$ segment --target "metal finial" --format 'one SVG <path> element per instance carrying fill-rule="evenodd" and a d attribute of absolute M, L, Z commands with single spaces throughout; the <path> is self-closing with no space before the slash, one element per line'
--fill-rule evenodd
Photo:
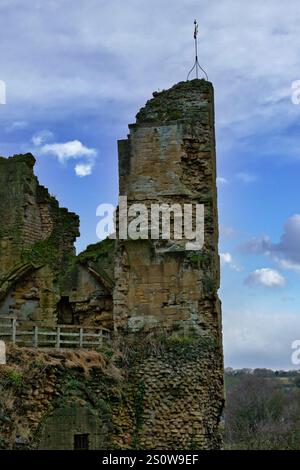
<path fill-rule="evenodd" d="M 204 69 L 203 69 L 199 63 L 198 58 L 198 46 L 197 42 L 198 30 L 198 24 L 195 18 L 194 23 L 194 33 L 195 53 L 195 59 L 193 67 L 192 67 L 187 76 L 187 80 L 189 80 L 189 77 L 193 70 L 195 69 L 196 75 L 197 80 L 198 78 L 198 69 L 199 69 L 204 73 L 206 80 L 208 80 L 208 76 Z"/>

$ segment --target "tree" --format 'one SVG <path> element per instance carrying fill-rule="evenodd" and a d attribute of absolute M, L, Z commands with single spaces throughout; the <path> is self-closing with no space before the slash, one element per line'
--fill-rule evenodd
<path fill-rule="evenodd" d="M 227 402 L 225 410 L 225 443 L 228 448 L 243 449 L 300 449 L 300 392 L 298 389 L 286 392 L 280 384 L 279 380 L 258 375 L 245 375 L 240 377 L 238 381 L 227 393 Z"/>

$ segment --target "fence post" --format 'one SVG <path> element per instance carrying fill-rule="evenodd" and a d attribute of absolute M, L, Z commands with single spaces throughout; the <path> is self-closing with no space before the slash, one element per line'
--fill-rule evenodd
<path fill-rule="evenodd" d="M 82 348 L 83 346 L 83 328 L 80 328 L 79 335 L 79 347 Z"/>
<path fill-rule="evenodd" d="M 37 348 L 38 346 L 38 326 L 34 326 L 34 347 Z"/>
<path fill-rule="evenodd" d="M 16 344 L 16 318 L 13 318 L 12 321 L 12 340 L 13 344 Z"/>
<path fill-rule="evenodd" d="M 56 342 L 56 348 L 60 348 L 60 327 L 57 327 L 57 331 Z"/>

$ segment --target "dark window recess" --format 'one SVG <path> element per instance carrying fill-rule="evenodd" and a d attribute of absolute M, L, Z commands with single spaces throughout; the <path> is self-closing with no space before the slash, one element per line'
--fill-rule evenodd
<path fill-rule="evenodd" d="M 89 435 L 87 434 L 75 434 L 74 437 L 74 450 L 88 450 L 89 448 L 89 438 L 88 440 Z"/>
<path fill-rule="evenodd" d="M 69 297 L 63 295 L 57 305 L 58 317 L 58 324 L 74 324 L 74 316 L 72 306 L 70 302 L 69 301 Z"/>

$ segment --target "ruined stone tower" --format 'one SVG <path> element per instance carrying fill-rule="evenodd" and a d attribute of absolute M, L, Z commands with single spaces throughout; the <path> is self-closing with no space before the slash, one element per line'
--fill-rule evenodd
<path fill-rule="evenodd" d="M 57 319 L 56 309 L 59 298 L 59 287 L 57 281 L 59 275 L 66 267 L 70 257 L 75 255 L 74 241 L 79 234 L 79 220 L 78 216 L 64 208 L 59 207 L 57 200 L 51 195 L 45 187 L 40 185 L 37 178 L 33 173 L 35 158 L 30 153 L 6 158 L 0 157 L 0 315 L 12 315 L 24 320 L 31 320 L 40 323 L 45 321 L 49 324 L 55 324 Z"/>
<path fill-rule="evenodd" d="M 218 235 L 213 85 L 203 79 L 179 83 L 168 90 L 158 93 L 137 114 L 136 123 L 129 126 L 130 133 L 127 139 L 119 141 L 119 173 L 120 195 L 127 196 L 129 206 L 134 203 L 141 203 L 150 208 L 152 204 L 204 204 L 204 247 L 200 250 L 186 250 L 186 240 L 164 240 L 160 239 L 118 240 L 115 265 L 114 312 L 115 329 L 121 334 L 134 333 L 142 348 L 146 336 L 150 334 L 154 342 L 159 339 L 163 344 L 162 349 L 155 347 L 155 353 L 141 357 L 134 379 L 143 392 L 143 426 L 137 432 L 140 448 L 167 449 L 216 448 L 220 446 L 219 422 L 223 404 L 223 364 L 221 331 L 220 302 L 218 298 L 219 278 Z"/>
<path fill-rule="evenodd" d="M 1 329 L 1 321 L 16 317 L 19 328 L 36 330 L 49 325 L 57 330 L 76 327 L 108 328 L 109 342 L 96 343 L 89 379 L 83 373 L 88 363 L 82 342 L 74 357 L 82 357 L 70 373 L 62 351 L 62 367 L 50 366 L 52 350 L 44 353 L 45 362 L 50 363 L 37 374 L 25 373 L 23 379 L 37 377 L 38 383 L 33 388 L 45 389 L 37 397 L 32 391 L 32 384 L 27 388 L 13 388 L 23 394 L 15 403 L 22 403 L 22 419 L 15 425 L 0 426 L 0 438 L 13 446 L 16 433 L 26 432 L 27 448 L 70 449 L 77 434 L 91 435 L 90 444 L 94 449 L 154 449 L 160 450 L 217 449 L 221 447 L 220 421 L 223 407 L 223 365 L 220 303 L 218 298 L 219 276 L 218 235 L 213 86 L 203 79 L 179 83 L 168 90 L 158 93 L 140 111 L 127 139 L 119 142 L 120 196 L 127 197 L 127 208 L 137 203 L 151 213 L 154 204 L 169 206 L 172 230 L 169 238 L 162 239 L 163 221 L 155 236 L 151 232 L 153 220 L 141 232 L 141 236 L 129 239 L 106 240 L 90 246 L 76 258 L 73 244 L 78 234 L 78 216 L 60 207 L 58 203 L 38 181 L 33 172 L 35 158 L 29 154 L 0 159 L 0 337 L 7 330 Z M 199 247 L 191 246 L 185 231 L 182 238 L 173 237 L 177 221 L 185 230 L 186 220 L 170 210 L 175 205 L 183 209 L 187 204 L 204 208 L 204 244 Z M 32 359 L 36 353 L 37 342 L 24 343 L 21 335 L 18 345 L 32 345 Z M 23 368 L 37 361 L 29 361 L 26 351 Z M 19 368 L 21 350 L 16 349 L 16 360 Z M 75 390 L 68 383 L 83 383 Z M 193 212 L 193 223 L 197 222 L 197 213 Z M 36 429 L 42 422 L 40 436 Z M 135 216 L 128 214 L 128 222 Z"/>

